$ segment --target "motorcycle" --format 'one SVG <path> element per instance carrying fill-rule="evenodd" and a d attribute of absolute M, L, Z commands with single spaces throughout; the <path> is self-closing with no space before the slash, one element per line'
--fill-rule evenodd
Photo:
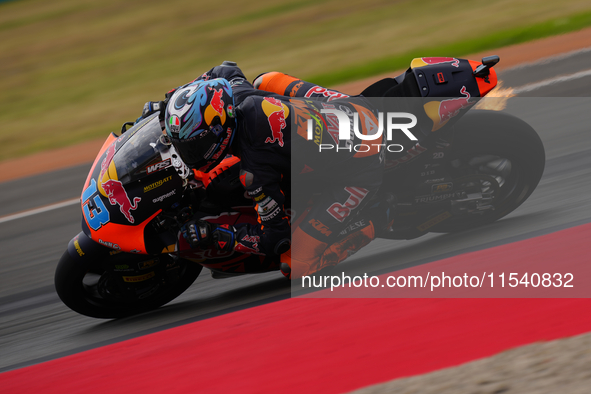
<path fill-rule="evenodd" d="M 192 170 L 184 164 L 164 133 L 158 114 L 154 114 L 135 124 L 128 122 L 123 125 L 120 135 L 111 133 L 96 157 L 84 185 L 81 197 L 82 231 L 70 241 L 56 268 L 55 286 L 60 299 L 71 309 L 83 315 L 98 318 L 120 318 L 158 308 L 179 296 L 195 281 L 204 267 L 210 269 L 214 279 L 279 270 L 279 263 L 254 253 L 191 249 L 182 236 L 180 229 L 187 220 L 196 216 L 218 224 L 257 223 L 256 212 L 239 179 L 240 159 L 230 155 L 208 174 Z M 471 109 L 474 103 L 471 98 L 483 97 L 497 85 L 494 67 L 500 58 L 491 55 L 480 62 L 453 58 L 421 58 L 413 60 L 409 69 L 399 77 L 380 80 L 363 91 L 362 96 L 381 98 L 416 98 L 421 103 L 419 124 L 427 137 L 403 152 L 385 152 L 384 181 L 374 200 L 390 205 L 388 227 L 376 231 L 376 237 L 390 239 L 412 239 L 430 232 L 455 232 L 494 222 L 516 209 L 531 195 L 541 178 L 545 163 L 544 147 L 535 130 L 522 120 L 504 113 Z"/>

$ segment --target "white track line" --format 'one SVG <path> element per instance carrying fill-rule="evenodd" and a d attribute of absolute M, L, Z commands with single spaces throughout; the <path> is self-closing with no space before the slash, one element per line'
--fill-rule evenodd
<path fill-rule="evenodd" d="M 591 47 L 584 48 L 556 55 L 553 55 L 546 57 L 534 60 L 535 61 L 521 63 L 515 66 L 507 68 L 503 70 L 504 72 L 516 70 L 533 66 L 544 65 L 558 61 L 564 60 L 564 59 L 591 51 Z"/>
<path fill-rule="evenodd" d="M 591 76 L 591 69 L 572 74 L 559 76 L 552 78 L 529 84 L 514 88 L 513 89 L 513 94 L 518 94 L 535 90 L 540 88 L 559 83 L 573 80 L 589 76 Z"/>
<path fill-rule="evenodd" d="M 57 203 L 33 209 L 13 214 L 0 217 L 0 223 L 3 223 L 34 215 L 41 213 L 47 212 L 53 210 L 80 203 L 80 198 L 76 198 Z"/>

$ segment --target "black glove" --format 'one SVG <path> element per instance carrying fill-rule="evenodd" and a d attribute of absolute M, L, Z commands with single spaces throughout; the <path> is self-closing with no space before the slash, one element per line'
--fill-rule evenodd
<path fill-rule="evenodd" d="M 181 230 L 183 236 L 189 245 L 193 248 L 206 249 L 212 246 L 216 249 L 222 251 L 231 251 L 234 249 L 235 241 L 235 231 L 232 225 L 220 225 L 209 223 L 203 220 L 191 220 L 184 225 Z"/>
<path fill-rule="evenodd" d="M 145 103 L 143 108 L 142 115 L 135 121 L 136 125 L 140 120 L 144 119 L 150 115 L 154 114 L 154 113 L 158 112 L 160 113 L 160 117 L 163 118 L 164 116 L 164 111 L 166 107 L 166 102 L 162 101 L 150 101 Z"/>

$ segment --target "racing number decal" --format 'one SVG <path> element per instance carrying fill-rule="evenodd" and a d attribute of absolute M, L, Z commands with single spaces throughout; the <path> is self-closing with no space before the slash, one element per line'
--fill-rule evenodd
<path fill-rule="evenodd" d="M 83 213 L 90 227 L 95 231 L 110 221 L 110 216 L 108 211 L 97 192 L 97 185 L 95 180 L 91 178 L 91 183 L 83 192 L 82 197 Z"/>

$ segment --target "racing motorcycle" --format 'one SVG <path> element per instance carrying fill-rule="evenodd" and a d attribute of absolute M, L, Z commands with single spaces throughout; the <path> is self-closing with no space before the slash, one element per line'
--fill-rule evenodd
<path fill-rule="evenodd" d="M 81 196 L 82 231 L 71 240 L 56 269 L 55 284 L 58 295 L 69 308 L 81 314 L 97 318 L 119 318 L 155 309 L 178 297 L 195 281 L 204 267 L 210 269 L 214 278 L 279 270 L 279 262 L 269 262 L 256 253 L 190 249 L 179 231 L 187 220 L 196 216 L 218 224 L 257 223 L 256 212 L 239 179 L 240 158 L 228 156 L 212 171 L 205 173 L 189 169 L 182 161 L 164 133 L 157 113 L 135 124 L 128 122 L 123 125 L 120 135 L 111 132 L 98 154 L 86 179 Z M 386 78 L 366 88 L 362 95 L 379 99 L 410 98 L 413 106 L 420 102 L 418 125 L 426 137 L 402 152 L 385 152 L 385 171 L 382 186 L 370 206 L 380 203 L 388 203 L 388 227 L 376 230 L 376 237 L 391 239 L 412 239 L 430 232 L 456 232 L 496 221 L 514 210 L 530 196 L 541 178 L 545 163 L 544 147 L 535 130 L 522 120 L 504 113 L 471 109 L 477 97 L 483 97 L 497 85 L 497 78 L 493 67 L 500 59 L 491 55 L 480 62 L 453 58 L 415 58 L 406 72 L 395 78 Z M 350 219 L 351 227 L 363 213 L 362 209 Z"/>

